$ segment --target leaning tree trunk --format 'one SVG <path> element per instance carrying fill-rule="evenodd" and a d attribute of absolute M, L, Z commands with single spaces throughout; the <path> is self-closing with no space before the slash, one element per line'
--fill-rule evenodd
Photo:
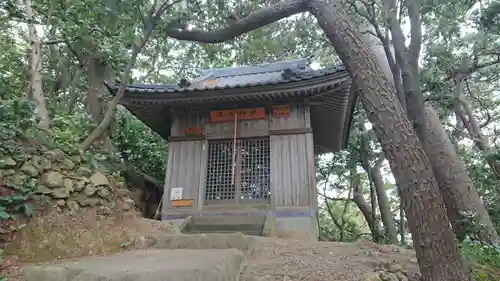
<path fill-rule="evenodd" d="M 94 121 L 98 124 L 102 121 L 105 110 L 105 100 L 103 97 L 103 83 L 109 76 L 109 72 L 106 65 L 102 62 L 101 58 L 94 56 L 96 55 L 91 55 L 86 59 L 87 65 L 87 75 L 89 83 L 89 87 L 85 102 L 85 106 L 88 113 L 92 116 Z M 105 132 L 95 141 L 94 145 L 101 148 L 107 149 L 111 149 L 111 142 L 107 133 Z"/>
<path fill-rule="evenodd" d="M 42 56 L 41 49 L 42 43 L 40 37 L 38 36 L 36 28 L 34 24 L 34 14 L 31 0 L 23 0 L 26 7 L 26 14 L 28 19 L 30 20 L 28 24 L 29 36 L 31 44 L 31 69 L 30 92 L 28 96 L 36 101 L 37 105 L 37 113 L 39 120 L 38 125 L 39 129 L 48 130 L 50 126 L 50 119 L 46 105 L 43 89 L 42 64 Z"/>
<path fill-rule="evenodd" d="M 356 205 L 359 209 L 364 217 L 371 231 L 373 240 L 377 241 L 381 235 L 377 225 L 374 220 L 374 217 L 372 211 L 371 206 L 365 199 L 362 186 L 357 180 L 353 187 L 353 200 Z"/>
<path fill-rule="evenodd" d="M 353 84 L 359 91 L 361 95 L 361 100 L 388 159 L 397 182 L 401 185 L 401 192 L 405 209 L 409 218 L 409 227 L 412 233 L 414 244 L 424 281 L 445 280 L 471 280 L 471 275 L 466 270 L 461 258 L 455 238 L 449 224 L 444 203 L 440 195 L 439 191 L 430 163 L 414 130 L 396 96 L 395 89 L 384 75 L 380 75 L 382 70 L 375 60 L 372 52 L 366 46 L 360 38 L 361 34 L 353 25 L 339 5 L 334 5 L 329 1 L 316 0 L 309 2 L 310 11 L 316 16 L 320 25 L 332 43 L 341 59 L 345 64 L 353 78 Z"/>
<path fill-rule="evenodd" d="M 455 234 L 459 240 L 463 240 L 467 234 L 467 230 L 461 222 L 462 216 L 458 213 L 465 210 L 475 215 L 483 226 L 478 235 L 479 239 L 488 243 L 499 243 L 499 238 L 486 209 L 478 194 L 461 158 L 457 154 L 454 146 L 449 138 L 433 108 L 428 105 L 425 109 L 426 123 L 428 133 L 426 149 L 427 155 L 432 164 L 433 170 L 440 187 L 442 196 L 447 206 L 448 216 L 452 224 Z"/>
<path fill-rule="evenodd" d="M 380 169 L 380 164 L 377 163 L 374 167 L 371 168 L 370 176 L 376 191 L 378 202 L 382 220 L 385 228 L 385 233 L 388 239 L 391 244 L 396 244 L 398 241 L 397 234 L 397 230 L 395 225 L 392 211 L 390 205 L 389 199 L 387 195 L 386 191 L 384 187 L 384 183 Z"/>

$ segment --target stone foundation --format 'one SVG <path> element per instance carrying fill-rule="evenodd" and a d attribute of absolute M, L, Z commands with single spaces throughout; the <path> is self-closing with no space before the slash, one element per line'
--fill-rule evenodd
<path fill-rule="evenodd" d="M 237 211 L 221 210 L 213 210 L 186 215 L 181 224 L 179 219 L 171 220 L 167 220 L 174 222 L 182 228 L 191 225 L 193 221 L 199 220 L 206 224 L 212 225 L 209 232 L 213 233 L 222 232 L 227 233 L 231 229 L 237 229 L 237 226 L 254 225 L 260 224 L 255 221 L 265 217 L 265 221 L 262 225 L 262 236 L 269 237 L 289 238 L 294 239 L 310 241 L 317 241 L 319 233 L 315 212 L 308 207 L 290 207 L 285 208 L 277 208 L 274 210 L 241 210 Z M 220 231 L 216 231 L 219 226 Z M 186 233 L 189 233 L 186 227 Z M 242 230 L 240 232 L 246 232 Z"/>

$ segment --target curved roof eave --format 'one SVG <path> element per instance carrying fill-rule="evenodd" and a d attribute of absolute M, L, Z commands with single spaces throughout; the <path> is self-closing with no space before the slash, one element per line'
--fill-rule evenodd
<path fill-rule="evenodd" d="M 145 89 L 132 86 L 127 86 L 123 100 L 124 102 L 143 103 L 159 102 L 160 103 L 179 102 L 193 100 L 199 101 L 211 99 L 216 97 L 221 98 L 226 97 L 230 98 L 248 96 L 255 96 L 259 95 L 264 96 L 273 95 L 277 93 L 282 93 L 302 91 L 308 92 L 316 89 L 336 87 L 350 79 L 346 69 L 325 75 L 304 79 L 284 81 L 285 82 L 260 85 L 250 85 L 221 88 L 219 87 L 208 87 L 201 89 L 195 88 L 178 90 L 166 89 L 160 89 L 153 87 Z M 106 86 L 111 93 L 115 94 L 119 86 L 111 86 L 108 84 Z"/>

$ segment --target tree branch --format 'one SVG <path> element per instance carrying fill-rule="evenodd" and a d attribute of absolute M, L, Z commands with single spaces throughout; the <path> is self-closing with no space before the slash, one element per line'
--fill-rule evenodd
<path fill-rule="evenodd" d="M 328 200 L 333 201 L 352 201 L 352 199 L 350 198 L 340 198 L 327 196 L 327 195 L 318 191 L 317 190 L 317 194 L 322 197 Z"/>
<path fill-rule="evenodd" d="M 375 169 L 380 169 L 380 168 L 382 164 L 385 159 L 385 155 L 383 151 L 378 154 L 377 159 L 373 167 Z"/>
<path fill-rule="evenodd" d="M 403 86 L 406 98 L 407 114 L 410 119 L 413 123 L 416 132 L 424 148 L 426 143 L 427 131 L 425 126 L 424 107 L 424 99 L 420 87 L 420 79 L 418 67 L 418 56 L 420 52 L 420 46 L 416 46 L 421 40 L 421 32 L 420 27 L 413 27 L 413 24 L 420 23 L 419 14 L 419 9 L 415 12 L 419 15 L 414 15 L 411 28 L 416 35 L 412 36 L 413 50 L 407 51 L 405 43 L 406 38 L 397 19 L 396 4 L 396 0 L 383 0 L 383 4 L 388 23 L 392 36 L 396 59 L 400 66 L 402 71 L 402 76 Z M 409 57 L 410 53 L 413 57 Z"/>
<path fill-rule="evenodd" d="M 408 50 L 409 62 L 412 66 L 417 68 L 418 72 L 418 60 L 420 55 L 422 36 L 421 24 L 420 11 L 420 5 L 418 1 L 412 0 L 407 0 L 405 4 L 407 8 L 410 21 L 410 27 L 411 25 L 410 32 L 411 36 Z"/>
<path fill-rule="evenodd" d="M 340 231 L 342 229 L 342 225 L 341 224 L 337 219 L 335 216 L 335 215 L 331 209 L 327 199 L 326 192 L 326 188 L 324 188 L 323 193 L 324 197 L 325 207 L 326 210 L 330 216 L 333 222 L 337 227 Z"/>
<path fill-rule="evenodd" d="M 488 108 L 482 103 L 481 99 L 480 99 L 473 94 L 470 88 L 469 82 L 468 79 L 465 79 L 465 84 L 467 91 L 471 97 L 475 99 L 479 106 L 485 111 L 486 119 L 483 123 L 478 126 L 481 128 L 483 128 L 488 125 L 493 121 L 493 119 Z"/>
<path fill-rule="evenodd" d="M 54 40 L 47 40 L 42 42 L 42 45 L 54 45 L 62 43 L 66 42 L 65 41 L 64 39 L 56 39 Z"/>
<path fill-rule="evenodd" d="M 215 31 L 205 31 L 197 29 L 193 29 L 189 30 L 185 28 L 183 29 L 173 28 L 173 23 L 167 24 L 166 35 L 179 40 L 188 41 L 193 41 L 205 43 L 219 43 L 234 39 L 235 38 L 246 33 L 273 23 L 279 20 L 308 10 L 308 0 L 286 0 L 252 12 L 247 16 L 228 25 L 226 28 Z"/>
<path fill-rule="evenodd" d="M 372 35 L 379 38 L 381 42 L 390 68 L 393 75 L 393 80 L 395 85 L 398 98 L 404 109 L 406 110 L 406 104 L 405 95 L 401 78 L 401 71 L 400 62 L 395 62 L 394 55 L 390 48 L 390 43 L 388 38 L 388 34 L 384 35 L 377 21 L 375 12 L 372 10 L 374 9 L 373 4 L 368 4 L 363 2 L 367 11 L 373 11 L 366 14 L 362 12 L 353 4 L 354 9 L 357 13 L 365 18 L 374 28 L 375 33 Z"/>

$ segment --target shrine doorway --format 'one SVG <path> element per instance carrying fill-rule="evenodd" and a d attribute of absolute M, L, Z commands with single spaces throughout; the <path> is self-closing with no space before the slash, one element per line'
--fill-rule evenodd
<path fill-rule="evenodd" d="M 270 182 L 271 175 L 270 166 L 270 142 L 268 137 L 266 138 L 259 138 L 212 140 L 208 140 L 208 153 L 204 205 L 254 204 L 269 204 L 271 195 Z"/>

